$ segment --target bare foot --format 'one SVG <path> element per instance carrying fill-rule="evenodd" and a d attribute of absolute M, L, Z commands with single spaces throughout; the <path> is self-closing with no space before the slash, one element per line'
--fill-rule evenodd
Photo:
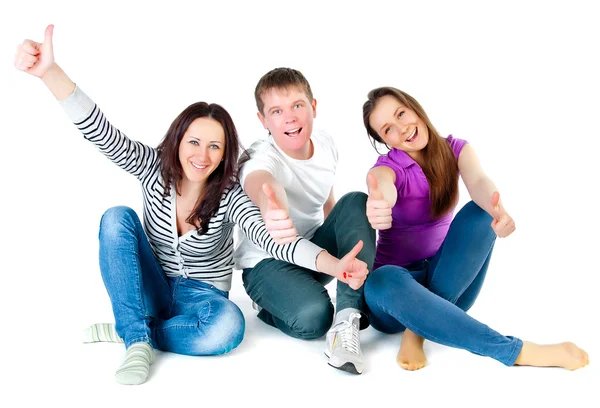
<path fill-rule="evenodd" d="M 586 352 L 570 342 L 566 342 L 558 344 L 546 345 L 540 345 L 529 342 L 524 342 L 521 352 L 514 365 L 523 365 L 545 367 L 561 367 L 570 370 L 575 370 L 585 366 L 589 363 L 589 358 Z"/>
<path fill-rule="evenodd" d="M 396 358 L 397 362 L 403 369 L 412 371 L 420 369 L 427 365 L 427 360 L 423 348 L 424 339 L 408 329 L 406 329 L 403 335 L 400 349 Z"/>

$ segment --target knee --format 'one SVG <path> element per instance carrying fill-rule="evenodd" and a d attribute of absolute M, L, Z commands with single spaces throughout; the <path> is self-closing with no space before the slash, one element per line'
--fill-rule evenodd
<path fill-rule="evenodd" d="M 389 272 L 394 268 L 390 265 L 386 265 L 376 269 L 369 274 L 365 282 L 364 287 L 364 294 L 367 298 L 367 293 L 374 294 L 378 292 L 385 287 L 385 278 L 388 272 Z"/>
<path fill-rule="evenodd" d="M 121 231 L 129 226 L 140 220 L 134 210 L 125 206 L 116 206 L 108 209 L 102 216 L 100 224 L 100 237 L 109 237 L 107 238 L 118 236 Z"/>
<path fill-rule="evenodd" d="M 364 293 L 365 299 L 370 298 L 374 298 L 392 287 L 392 286 L 397 289 L 402 287 L 407 281 L 413 279 L 406 269 L 395 265 L 384 265 L 370 273 L 367 278 L 364 285 Z"/>
<path fill-rule="evenodd" d="M 388 334 L 396 334 L 406 329 L 400 323 L 389 314 L 389 310 L 400 307 L 404 307 L 405 302 L 410 302 L 406 287 L 410 280 L 414 280 L 406 269 L 392 265 L 387 265 L 379 268 L 371 273 L 365 283 L 364 290 L 365 301 L 368 307 L 371 325 L 378 331 Z"/>
<path fill-rule="evenodd" d="M 369 310 L 375 311 L 387 307 L 392 304 L 397 305 L 401 302 L 403 302 L 407 299 L 408 286 L 413 279 L 408 271 L 404 268 L 393 265 L 385 265 L 370 273 L 364 285 L 364 297 Z M 375 328 L 378 325 L 374 324 Z"/>
<path fill-rule="evenodd" d="M 467 225 L 472 234 L 480 239 L 490 239 L 494 240 L 496 236 L 491 226 L 493 220 L 491 216 L 484 210 L 472 201 L 470 201 L 460 210 L 456 217 L 458 219 L 462 219 L 464 224 Z"/>
<path fill-rule="evenodd" d="M 290 328 L 297 338 L 309 340 L 310 339 L 316 339 L 324 336 L 331 326 L 333 319 L 334 308 L 329 299 L 322 299 L 322 300 L 308 304 L 301 308 L 296 315 L 290 325 Z"/>
<path fill-rule="evenodd" d="M 236 348 L 243 340 L 245 329 L 245 320 L 243 314 L 237 305 L 231 301 L 225 298 L 222 300 L 210 302 L 210 315 L 208 318 L 210 321 L 200 325 L 200 331 L 197 344 L 196 352 L 190 353 L 194 355 L 216 355 L 225 354 Z"/>
<path fill-rule="evenodd" d="M 337 204 L 342 204 L 344 208 L 355 208 L 359 209 L 363 212 L 365 212 L 366 204 L 368 197 L 366 193 L 360 192 L 350 192 L 341 197 Z"/>

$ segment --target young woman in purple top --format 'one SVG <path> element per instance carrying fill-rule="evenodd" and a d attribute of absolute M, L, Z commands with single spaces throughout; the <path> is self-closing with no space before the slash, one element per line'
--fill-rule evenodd
<path fill-rule="evenodd" d="M 466 314 L 473 304 L 483 284 L 496 237 L 506 237 L 515 230 L 515 223 L 503 206 L 496 187 L 483 171 L 473 148 L 464 140 L 440 137 L 421 106 L 414 98 L 395 88 L 385 87 L 372 90 L 363 106 L 364 124 L 374 146 L 376 142 L 384 144 L 390 149 L 388 154 L 380 157 L 367 176 L 369 191 L 367 215 L 371 224 L 379 233 L 374 269 L 365 283 L 364 296 L 370 310 L 372 327 L 386 333 L 404 332 L 397 360 L 402 369 L 414 370 L 424 367 L 427 362 L 423 349 L 424 339 L 494 358 L 506 365 L 557 366 L 573 370 L 588 365 L 587 353 L 570 342 L 550 345 L 540 345 L 500 334 Z M 460 174 L 472 199 L 452 218 L 458 199 L 458 180 Z"/>

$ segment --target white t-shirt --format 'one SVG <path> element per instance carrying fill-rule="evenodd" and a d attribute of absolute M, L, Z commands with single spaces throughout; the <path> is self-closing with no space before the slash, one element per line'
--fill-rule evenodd
<path fill-rule="evenodd" d="M 323 224 L 324 218 L 323 207 L 328 198 L 334 183 L 338 157 L 337 150 L 331 137 L 321 130 L 314 130 L 311 137 L 314 147 L 313 156 L 307 160 L 300 160 L 294 159 L 285 154 L 275 143 L 272 137 L 254 142 L 248 150 L 251 159 L 244 164 L 240 173 L 240 183 L 243 187 L 247 175 L 257 170 L 268 171 L 284 187 L 287 197 L 290 215 L 298 234 L 308 239 L 312 238 L 316 230 Z M 259 248 L 242 235 L 238 234 L 239 245 L 234 254 L 236 269 L 252 268 L 263 259 L 272 258 L 269 254 Z"/>

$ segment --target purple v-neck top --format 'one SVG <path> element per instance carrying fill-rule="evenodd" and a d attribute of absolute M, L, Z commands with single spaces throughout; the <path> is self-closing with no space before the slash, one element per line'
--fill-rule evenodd
<path fill-rule="evenodd" d="M 420 166 L 404 151 L 393 149 L 386 155 L 379 157 L 374 167 L 383 166 L 390 167 L 396 174 L 395 184 L 398 194 L 398 199 L 392 210 L 392 228 L 385 230 L 380 230 L 377 246 L 374 269 L 384 265 L 391 265 L 406 266 L 412 263 L 435 255 L 445 238 L 453 217 L 454 209 L 440 218 L 432 218 L 431 213 L 431 203 L 429 197 L 429 187 L 428 182 Z M 468 142 L 451 136 L 446 139 L 450 145 L 457 159 L 462 149 Z"/>

